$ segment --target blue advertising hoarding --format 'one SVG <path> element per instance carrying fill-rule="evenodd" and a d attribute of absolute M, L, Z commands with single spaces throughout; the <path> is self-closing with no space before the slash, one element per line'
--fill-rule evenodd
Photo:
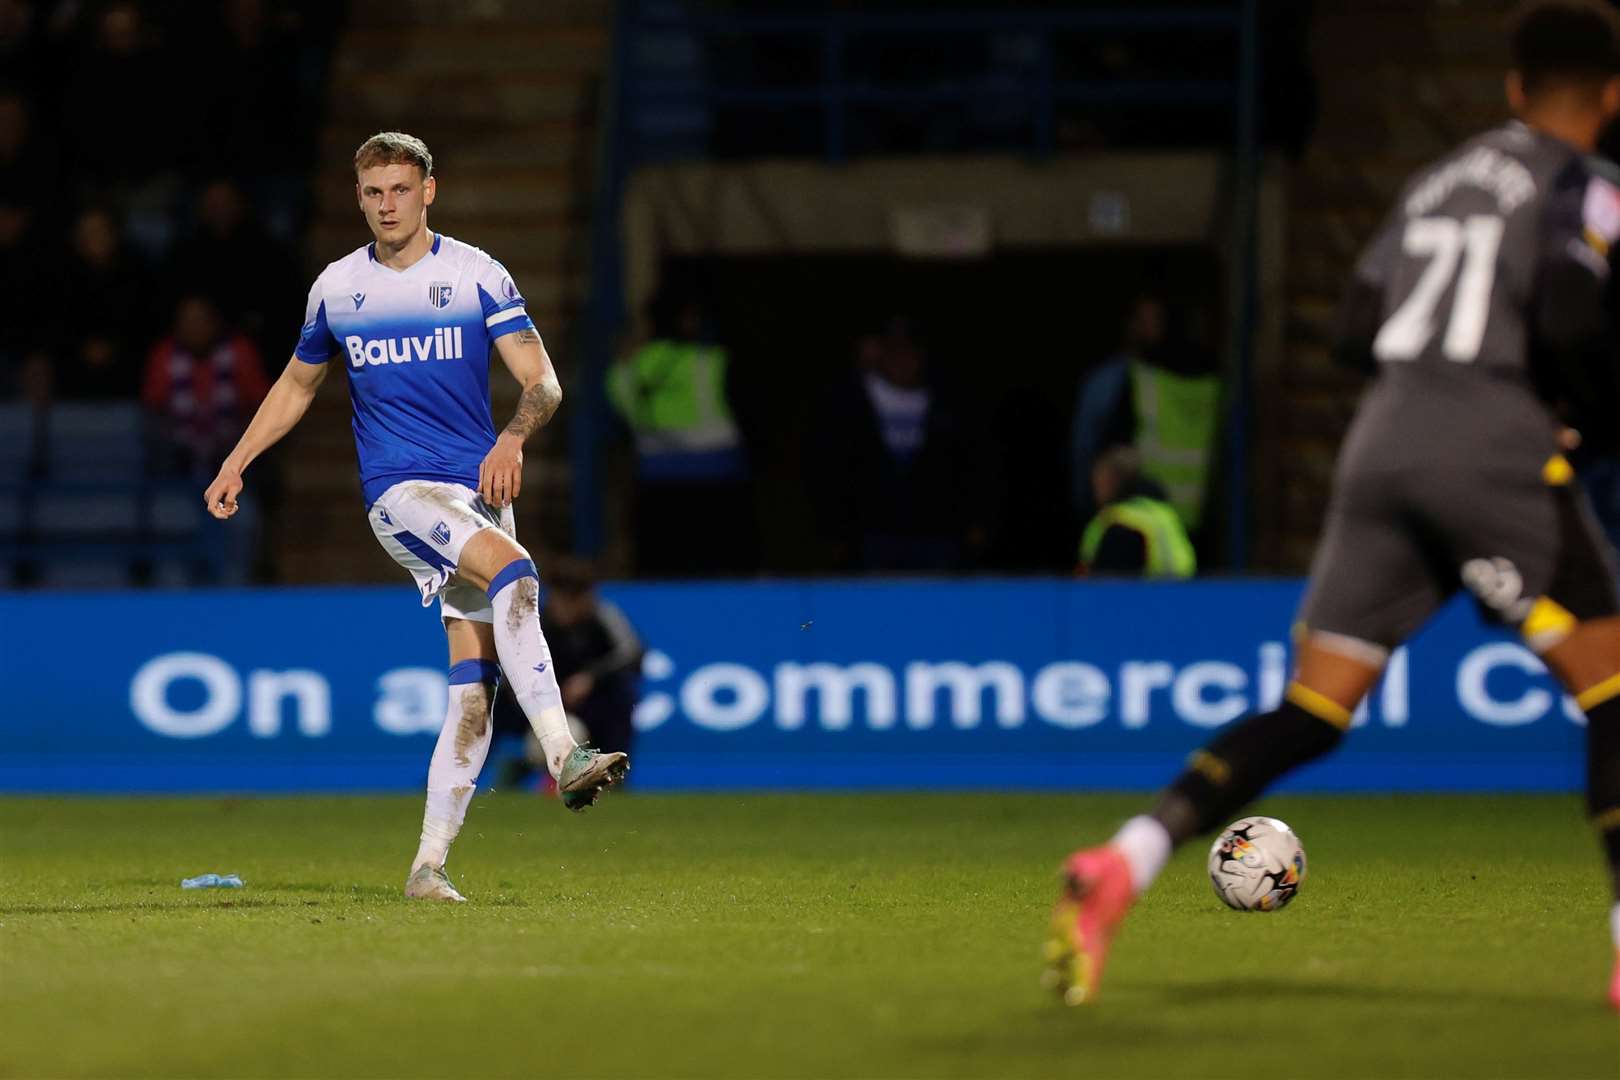
<path fill-rule="evenodd" d="M 1302 587 L 1295 581 L 1216 581 L 1174 584 L 986 580 L 962 581 L 621 584 L 602 590 L 626 611 L 647 645 L 633 779 L 644 789 L 752 787 L 1053 789 L 1142 788 L 1160 785 L 1218 727 L 1280 698 L 1289 666 L 1287 630 Z M 36 593 L 0 595 L 7 642 L 0 659 L 9 707 L 0 718 L 0 791 L 314 791 L 419 789 L 445 706 L 445 649 L 436 618 L 407 587 L 94 594 Z M 1290 779 L 1301 790 L 1578 790 L 1584 720 L 1519 643 L 1481 627 L 1471 608 L 1456 603 L 1393 659 L 1389 673 L 1361 711 L 1344 752 Z"/>

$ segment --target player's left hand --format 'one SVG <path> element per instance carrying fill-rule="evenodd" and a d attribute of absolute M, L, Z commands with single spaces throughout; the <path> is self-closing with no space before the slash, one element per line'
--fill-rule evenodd
<path fill-rule="evenodd" d="M 516 436 L 503 432 L 497 439 L 496 444 L 480 464 L 478 490 L 482 499 L 492 507 L 505 508 L 519 495 L 523 462 L 522 443 Z"/>

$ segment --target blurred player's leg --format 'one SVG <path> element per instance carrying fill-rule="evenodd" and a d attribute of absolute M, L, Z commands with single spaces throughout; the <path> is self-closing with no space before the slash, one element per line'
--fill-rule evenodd
<path fill-rule="evenodd" d="M 487 582 L 486 589 L 494 613 L 493 632 L 502 670 L 542 746 L 551 775 L 556 779 L 562 800 L 568 808 L 578 810 L 593 804 L 603 790 L 623 777 L 628 768 L 628 757 L 622 753 L 603 754 L 578 746 L 570 731 L 550 653 L 540 625 L 539 575 L 534 564 L 516 542 L 498 530 L 487 529 L 468 541 L 461 555 L 460 574 L 468 580 Z"/>
<path fill-rule="evenodd" d="M 1620 618 L 1610 617 L 1584 622 L 1570 629 L 1567 636 L 1542 652 L 1543 658 L 1577 701 L 1587 717 L 1587 807 L 1607 860 L 1615 901 L 1611 913 L 1611 928 L 1617 961 L 1610 991 L 1611 1005 L 1620 1010 Z"/>
<path fill-rule="evenodd" d="M 1381 673 L 1383 651 L 1331 635 L 1317 635 L 1302 642 L 1296 675 L 1279 709 L 1252 716 L 1230 728 L 1192 758 L 1188 768 L 1162 793 L 1153 812 L 1130 819 L 1107 844 L 1077 852 L 1064 863 L 1062 884 L 1045 950 L 1046 970 L 1042 982 L 1073 1006 L 1094 999 L 1115 932 L 1137 896 L 1152 884 L 1176 846 L 1193 836 L 1219 826 L 1284 774 L 1333 750 L 1342 739 L 1353 710 Z"/>
<path fill-rule="evenodd" d="M 1151 812 L 1130 819 L 1107 844 L 1077 852 L 1063 865 L 1060 895 L 1046 948 L 1045 983 L 1072 1005 L 1093 999 L 1115 930 L 1136 897 L 1152 884 L 1177 846 L 1196 835 L 1219 827 L 1283 775 L 1334 750 L 1342 740 L 1353 710 L 1380 675 L 1392 644 L 1405 640 L 1444 599 L 1421 542 L 1402 523 L 1398 487 L 1383 477 L 1341 477 L 1301 611 L 1296 670 L 1279 707 L 1235 723 L 1190 758 L 1188 766 L 1161 794 Z"/>

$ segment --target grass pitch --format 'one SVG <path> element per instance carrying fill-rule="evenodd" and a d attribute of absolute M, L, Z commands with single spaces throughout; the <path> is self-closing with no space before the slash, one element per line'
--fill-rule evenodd
<path fill-rule="evenodd" d="M 1060 857 L 1077 843 L 1101 837 L 1140 800 L 1115 796 L 629 796 L 612 798 L 583 818 L 529 795 L 478 797 L 450 868 L 469 905 L 408 904 L 399 897 L 421 814 L 418 798 L 211 800 L 0 800 L 0 1076 L 177 1076 L 1094 1077 L 1613 1077 L 1620 1073 L 1620 1020 L 1601 1004 L 1611 961 L 1600 860 L 1573 798 L 1277 798 L 1262 807 L 1293 824 L 1307 846 L 1311 873 L 1295 905 L 1276 915 L 1241 915 L 1222 908 L 1206 882 L 1202 849 L 1182 852 L 1119 938 L 1101 1001 L 1083 1011 L 1058 1008 L 1037 986 L 1038 954 Z M 245 890 L 182 892 L 179 879 L 209 871 L 241 873 Z"/>

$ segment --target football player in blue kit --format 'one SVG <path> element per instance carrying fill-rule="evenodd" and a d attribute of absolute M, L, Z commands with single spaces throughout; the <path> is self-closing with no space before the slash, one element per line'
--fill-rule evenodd
<path fill-rule="evenodd" d="M 437 599 L 449 646 L 449 696 L 446 720 L 431 760 L 421 841 L 404 890 L 409 898 L 462 901 L 444 869 L 449 848 L 460 829 L 492 738 L 491 710 L 499 680 L 506 678 L 542 745 L 565 806 L 582 810 L 629 770 L 626 755 L 578 747 L 570 733 L 540 619 L 540 581 L 530 554 L 515 540 L 512 503 L 520 493 L 524 441 L 553 416 L 563 395 L 551 362 L 514 281 L 501 264 L 483 251 L 427 228 L 427 210 L 437 195 L 431 155 L 421 139 L 386 131 L 367 139 L 354 156 L 357 200 L 375 240 L 326 266 L 310 291 L 304 326 L 293 356 L 203 497 L 211 514 L 223 520 L 235 514 L 246 468 L 299 422 L 333 363 L 348 373 L 362 492 L 373 533 L 386 551 L 414 577 L 426 607 Z M 523 388 L 515 415 L 498 434 L 492 421 L 489 391 L 491 349 Z"/>

